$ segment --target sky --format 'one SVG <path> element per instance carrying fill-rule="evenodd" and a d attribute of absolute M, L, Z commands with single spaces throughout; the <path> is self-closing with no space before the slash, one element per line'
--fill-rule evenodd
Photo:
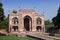
<path fill-rule="evenodd" d="M 57 11 L 60 5 L 60 0 L 0 0 L 1 4 L 2 2 L 3 4 L 4 11 L 5 13 L 4 12 L 5 16 L 9 16 L 7 15 L 15 9 L 18 11 L 18 10 L 23 9 L 35 9 L 35 11 L 39 14 L 44 14 L 45 18 L 45 20 L 50 20 L 55 16 L 57 15 Z"/>

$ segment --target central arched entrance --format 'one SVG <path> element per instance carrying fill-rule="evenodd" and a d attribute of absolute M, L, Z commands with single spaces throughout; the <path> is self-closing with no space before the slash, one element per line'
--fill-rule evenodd
<path fill-rule="evenodd" d="M 24 27 L 25 31 L 29 31 L 32 30 L 32 24 L 31 26 L 32 21 L 31 17 L 27 15 L 27 16 L 24 17 Z"/>

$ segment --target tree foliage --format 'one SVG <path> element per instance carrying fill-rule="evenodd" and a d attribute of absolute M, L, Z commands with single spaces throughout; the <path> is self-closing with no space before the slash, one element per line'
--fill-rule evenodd
<path fill-rule="evenodd" d="M 56 26 L 58 28 L 60 28 L 60 6 L 58 10 L 57 16 L 53 17 L 52 20 L 52 21 L 55 27 Z"/>
<path fill-rule="evenodd" d="M 4 22 L 3 20 L 0 24 L 0 29 L 4 29 L 8 27 L 8 19 L 6 18 L 5 17 Z"/>
<path fill-rule="evenodd" d="M 0 22 L 3 21 L 5 16 L 4 17 L 4 12 L 3 5 L 4 4 L 0 3 Z"/>
<path fill-rule="evenodd" d="M 51 21 L 49 20 L 45 20 L 45 25 L 53 25 Z"/>
<path fill-rule="evenodd" d="M 4 12 L 3 5 L 4 4 L 0 3 L 0 29 L 5 29 L 7 27 L 8 23 L 8 20 L 9 19 L 5 18 Z"/>

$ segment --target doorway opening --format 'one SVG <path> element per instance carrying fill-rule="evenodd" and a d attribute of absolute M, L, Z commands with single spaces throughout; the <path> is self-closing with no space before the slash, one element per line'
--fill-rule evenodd
<path fill-rule="evenodd" d="M 31 17 L 27 15 L 27 16 L 24 17 L 24 27 L 25 31 L 30 31 L 32 26 L 31 25 L 31 21 L 32 23 L 31 18 Z"/>
<path fill-rule="evenodd" d="M 14 26 L 12 27 L 14 31 L 18 31 L 18 26 Z"/>
<path fill-rule="evenodd" d="M 36 27 L 37 31 L 41 31 L 42 27 L 40 26 L 38 26 Z"/>

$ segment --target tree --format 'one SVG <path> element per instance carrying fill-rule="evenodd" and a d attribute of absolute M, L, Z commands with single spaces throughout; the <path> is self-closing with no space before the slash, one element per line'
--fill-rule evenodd
<path fill-rule="evenodd" d="M 49 20 L 45 20 L 45 25 L 53 25 L 51 21 Z"/>
<path fill-rule="evenodd" d="M 60 6 L 58 10 L 57 16 L 53 17 L 52 20 L 53 23 L 55 27 L 58 26 L 56 27 L 60 29 Z"/>
<path fill-rule="evenodd" d="M 0 22 L 3 21 L 5 16 L 4 15 L 4 10 L 3 7 L 2 9 L 3 5 L 4 4 L 0 3 Z"/>
<path fill-rule="evenodd" d="M 0 3 L 0 29 L 2 29 L 6 28 L 6 27 L 8 23 L 8 21 L 6 17 L 5 19 L 4 12 L 3 5 L 4 4 Z"/>

